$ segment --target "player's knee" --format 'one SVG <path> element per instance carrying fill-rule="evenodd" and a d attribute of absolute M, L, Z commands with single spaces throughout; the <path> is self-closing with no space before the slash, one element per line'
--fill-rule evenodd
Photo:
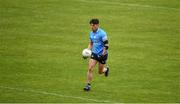
<path fill-rule="evenodd" d="M 89 72 L 93 72 L 93 68 L 91 67 L 89 67 L 88 70 Z"/>

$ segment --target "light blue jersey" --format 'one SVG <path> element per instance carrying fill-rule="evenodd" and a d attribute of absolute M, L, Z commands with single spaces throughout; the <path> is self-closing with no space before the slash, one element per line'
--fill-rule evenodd
<path fill-rule="evenodd" d="M 91 42 L 93 42 L 92 51 L 94 53 L 98 55 L 102 55 L 103 50 L 104 46 L 104 43 L 103 42 L 107 40 L 107 36 L 105 31 L 100 28 L 97 28 L 99 29 L 95 32 L 91 31 L 90 34 L 90 36 L 89 37 Z"/>

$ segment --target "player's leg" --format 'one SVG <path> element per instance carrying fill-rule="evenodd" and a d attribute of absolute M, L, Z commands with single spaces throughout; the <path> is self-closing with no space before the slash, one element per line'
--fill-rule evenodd
<path fill-rule="evenodd" d="M 105 57 L 104 55 L 102 59 L 101 57 L 99 60 L 99 74 L 103 74 L 104 73 L 106 77 L 108 76 L 109 72 L 109 67 L 106 66 L 106 62 L 108 55 L 106 53 Z"/>
<path fill-rule="evenodd" d="M 99 64 L 99 74 L 103 74 L 103 72 L 106 77 L 109 75 L 109 67 L 104 64 L 100 63 Z"/>
<path fill-rule="evenodd" d="M 91 83 L 93 76 L 93 71 L 95 66 L 97 62 L 96 60 L 92 59 L 89 60 L 89 61 L 87 75 L 87 81 L 86 82 L 87 84 L 84 88 L 85 91 L 89 91 L 91 87 Z"/>
<path fill-rule="evenodd" d="M 87 83 L 91 83 L 93 76 L 93 71 L 95 66 L 97 62 L 97 61 L 93 59 L 90 59 L 89 62 L 87 76 Z"/>
<path fill-rule="evenodd" d="M 106 72 L 107 68 L 106 69 L 105 64 L 99 63 L 99 69 L 98 67 L 99 71 L 98 70 L 99 74 L 104 74 L 102 73 Z"/>

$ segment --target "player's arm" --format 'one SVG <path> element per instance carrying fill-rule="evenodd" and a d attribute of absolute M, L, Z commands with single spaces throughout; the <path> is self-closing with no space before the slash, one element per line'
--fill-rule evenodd
<path fill-rule="evenodd" d="M 93 42 L 89 41 L 88 48 L 90 51 L 92 48 Z M 87 57 L 82 57 L 85 59 L 87 59 Z"/>
<path fill-rule="evenodd" d="M 102 33 L 102 38 L 104 45 L 104 46 L 103 50 L 102 55 L 105 55 L 109 47 L 108 39 L 106 33 L 104 33 L 103 35 Z"/>
<path fill-rule="evenodd" d="M 89 35 L 89 40 L 88 49 L 91 50 L 92 50 L 93 44 L 91 36 L 91 32 Z"/>
<path fill-rule="evenodd" d="M 91 50 L 93 45 L 93 42 L 91 41 L 89 41 L 88 48 L 89 49 Z"/>
<path fill-rule="evenodd" d="M 105 55 L 107 50 L 108 50 L 109 47 L 108 40 L 105 40 L 104 42 L 103 40 L 104 46 L 102 55 Z"/>

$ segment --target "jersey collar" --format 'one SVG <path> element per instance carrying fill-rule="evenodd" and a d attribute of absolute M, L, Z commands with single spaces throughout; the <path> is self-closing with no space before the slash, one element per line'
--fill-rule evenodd
<path fill-rule="evenodd" d="M 96 32 L 93 33 L 98 33 L 100 29 L 98 28 Z"/>

